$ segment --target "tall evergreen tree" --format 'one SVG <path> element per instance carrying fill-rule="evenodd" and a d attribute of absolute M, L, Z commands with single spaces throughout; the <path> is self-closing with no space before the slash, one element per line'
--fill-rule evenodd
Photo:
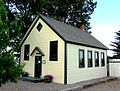
<path fill-rule="evenodd" d="M 116 36 L 115 37 L 115 41 L 111 43 L 113 44 L 109 44 L 115 48 L 111 49 L 114 51 L 114 56 L 118 57 L 119 56 L 120 58 L 120 30 L 117 32 L 115 32 Z"/>
<path fill-rule="evenodd" d="M 42 14 L 49 16 L 56 19 L 60 21 L 74 26 L 79 28 L 84 24 L 86 32 L 87 31 L 88 33 L 88 31 L 91 27 L 90 28 L 90 24 L 89 20 L 91 19 L 91 15 L 94 11 L 95 7 L 96 9 L 97 2 L 95 2 L 92 0 L 5 0 L 9 8 L 11 8 L 16 6 L 16 7 L 19 11 L 19 16 L 20 14 L 19 18 L 21 18 L 21 22 L 23 25 L 22 29 L 23 31 L 23 32 L 27 30 L 31 23 L 33 19 L 30 17 L 34 17 L 35 15 Z"/>
<path fill-rule="evenodd" d="M 21 75 L 23 66 L 19 65 L 18 66 L 14 59 L 14 49 L 18 48 L 16 46 L 17 44 L 13 38 L 16 38 L 16 35 L 18 31 L 16 27 L 17 27 L 16 21 L 14 21 L 10 23 L 9 19 L 8 21 L 7 13 L 8 13 L 3 2 L 3 0 L 0 0 L 0 87 L 3 83 L 4 84 L 9 81 L 12 82 L 16 82 L 18 76 L 19 77 Z"/>

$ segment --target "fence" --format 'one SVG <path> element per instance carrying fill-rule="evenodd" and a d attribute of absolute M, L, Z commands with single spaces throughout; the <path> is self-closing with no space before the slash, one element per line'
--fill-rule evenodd
<path fill-rule="evenodd" d="M 109 59 L 109 76 L 118 77 L 120 77 L 120 59 Z"/>

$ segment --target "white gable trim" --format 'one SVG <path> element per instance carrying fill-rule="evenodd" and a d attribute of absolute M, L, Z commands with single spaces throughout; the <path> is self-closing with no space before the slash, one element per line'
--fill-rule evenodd
<path fill-rule="evenodd" d="M 26 39 L 29 35 L 35 25 L 39 18 L 39 16 L 37 16 L 29 28 L 21 41 L 20 45 L 22 46 L 22 45 Z"/>

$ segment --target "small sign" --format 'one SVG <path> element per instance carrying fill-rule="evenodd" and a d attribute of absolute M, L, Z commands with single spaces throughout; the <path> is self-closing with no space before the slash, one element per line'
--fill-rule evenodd
<path fill-rule="evenodd" d="M 42 63 L 45 64 L 46 64 L 46 60 L 42 60 Z"/>

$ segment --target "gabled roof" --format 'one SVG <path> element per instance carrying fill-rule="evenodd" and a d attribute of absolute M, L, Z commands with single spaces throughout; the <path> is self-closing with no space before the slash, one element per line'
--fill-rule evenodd
<path fill-rule="evenodd" d="M 94 47 L 102 49 L 109 49 L 94 37 L 88 33 L 77 28 L 67 24 L 61 22 L 51 18 L 43 16 L 44 15 L 39 15 L 42 20 L 51 28 L 52 28 L 54 32 L 58 35 L 66 42 L 77 44 L 88 46 L 90 47 Z M 24 35 L 27 37 L 29 35 L 29 31 L 28 34 Z M 24 40 L 25 37 L 24 37 L 22 42 L 24 42 L 25 38 Z M 37 18 L 36 21 L 38 18 L 37 16 Z M 35 24 L 35 21 L 34 22 Z"/>
<path fill-rule="evenodd" d="M 77 43 L 75 44 L 80 44 L 88 46 L 100 48 L 105 49 L 109 49 L 94 37 L 88 33 L 84 31 L 80 30 L 80 29 L 64 23 L 58 21 L 50 18 L 48 18 L 44 16 L 40 15 L 40 17 L 54 30 L 61 38 L 62 36 L 62 40 L 63 38 L 66 42 Z"/>

